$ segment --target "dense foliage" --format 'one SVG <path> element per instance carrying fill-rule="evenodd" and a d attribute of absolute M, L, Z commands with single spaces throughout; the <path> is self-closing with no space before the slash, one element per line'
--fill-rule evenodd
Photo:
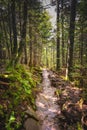
<path fill-rule="evenodd" d="M 0 120 L 1 120 L 0 124 L 0 128 L 2 129 L 13 130 L 17 130 L 20 126 L 21 128 L 24 118 L 25 120 L 25 112 L 29 106 L 34 109 L 36 109 L 35 104 L 35 99 L 36 95 L 35 92 L 37 89 L 36 90 L 36 85 L 40 83 L 41 79 L 41 71 L 40 69 L 32 69 L 32 71 L 27 70 L 29 69 L 28 66 L 26 70 L 26 66 L 20 66 L 22 65 L 18 66 L 14 69 L 12 69 L 10 68 L 5 74 L 1 74 L 0 77 L 0 90 L 1 96 L 0 103 Z M 37 70 L 38 70 L 38 74 L 37 75 Z M 22 119 L 23 117 L 23 120 Z"/>

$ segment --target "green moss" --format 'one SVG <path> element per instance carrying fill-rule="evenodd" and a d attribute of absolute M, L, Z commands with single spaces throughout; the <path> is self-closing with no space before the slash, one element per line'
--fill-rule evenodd
<path fill-rule="evenodd" d="M 62 94 L 62 90 L 61 89 L 57 89 L 55 92 L 55 93 L 58 97 Z"/>
<path fill-rule="evenodd" d="M 82 130 L 81 122 L 80 124 L 78 121 L 77 126 L 77 130 Z"/>
<path fill-rule="evenodd" d="M 4 115 L 3 109 L 3 105 L 0 104 L 0 116 L 3 117 Z"/>
<path fill-rule="evenodd" d="M 35 68 L 33 68 L 32 72 L 28 67 L 20 65 L 18 65 L 15 69 L 11 68 L 8 68 L 6 74 L 1 75 L 0 77 L 3 77 L 4 82 L 8 82 L 9 83 L 8 90 L 7 88 L 4 92 L 3 90 L 2 96 L 4 100 L 0 106 L 0 116 L 4 116 L 5 118 L 5 125 L 7 130 L 17 130 L 18 127 L 20 127 L 22 120 L 24 117 L 24 113 L 27 108 L 27 106 L 29 106 L 33 108 L 33 109 L 37 108 L 35 106 L 35 99 L 33 94 L 33 90 L 40 81 L 41 79 L 41 73 L 37 73 L 38 71 L 39 70 L 35 70 Z M 5 88 L 5 86 L 2 87 Z M 41 72 L 41 69 L 40 71 L 39 72 Z"/>

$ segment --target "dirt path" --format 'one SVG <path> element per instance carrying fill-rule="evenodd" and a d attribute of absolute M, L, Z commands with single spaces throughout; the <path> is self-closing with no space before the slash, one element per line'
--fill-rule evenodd
<path fill-rule="evenodd" d="M 56 124 L 55 117 L 57 116 L 58 112 L 60 112 L 58 105 L 57 103 L 56 105 L 57 97 L 55 95 L 56 88 L 55 88 L 51 86 L 51 83 L 48 77 L 49 76 L 49 72 L 48 71 L 44 69 L 43 72 L 43 81 L 42 85 L 43 89 L 41 93 L 39 93 L 39 96 L 38 94 L 36 102 L 37 108 L 37 113 L 40 118 L 42 122 L 42 126 L 41 130 L 60 130 L 57 123 Z"/>
<path fill-rule="evenodd" d="M 83 90 L 74 86 L 68 81 L 63 80 L 60 75 L 55 73 L 57 72 L 48 71 L 44 69 L 43 72 L 43 79 L 42 88 L 43 88 L 42 92 L 38 94 L 36 101 L 37 109 L 37 113 L 41 120 L 42 126 L 40 130 L 87 130 L 87 103 L 83 101 L 83 97 L 82 96 Z M 83 126 L 84 128 L 84 129 L 82 128 Z"/>

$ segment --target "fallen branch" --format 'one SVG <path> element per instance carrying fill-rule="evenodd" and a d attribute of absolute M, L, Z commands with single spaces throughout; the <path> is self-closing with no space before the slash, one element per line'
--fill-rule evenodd
<path fill-rule="evenodd" d="M 6 82 L 0 81 L 0 89 L 7 89 L 8 88 L 10 84 Z"/>

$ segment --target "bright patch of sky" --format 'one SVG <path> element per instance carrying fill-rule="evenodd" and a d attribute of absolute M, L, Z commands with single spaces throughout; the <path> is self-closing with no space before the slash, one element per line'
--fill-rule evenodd
<path fill-rule="evenodd" d="M 50 21 L 52 22 L 53 28 L 56 28 L 56 10 L 55 12 L 56 6 L 54 5 L 53 7 L 51 4 L 51 0 L 41 0 L 45 9 L 48 11 L 51 17 Z"/>

